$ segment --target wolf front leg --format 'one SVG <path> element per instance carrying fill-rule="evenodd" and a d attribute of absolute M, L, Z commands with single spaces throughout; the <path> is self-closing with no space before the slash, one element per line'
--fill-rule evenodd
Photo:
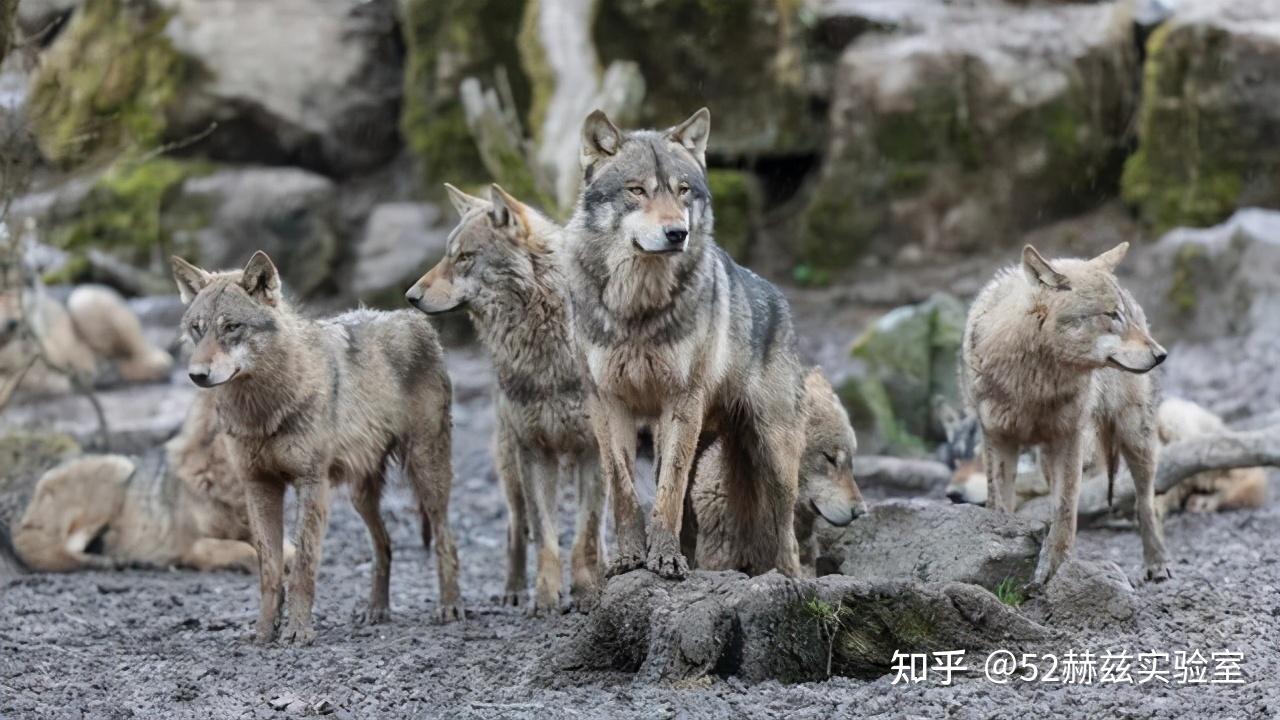
<path fill-rule="evenodd" d="M 406 474 L 422 508 L 428 516 L 434 541 L 439 591 L 439 603 L 436 615 L 439 622 L 446 622 L 465 619 L 465 613 L 458 581 L 459 564 L 456 544 L 448 519 L 448 507 L 453 477 L 451 458 L 451 421 L 447 405 L 435 415 L 435 421 L 424 425 L 422 435 L 414 440 L 406 452 Z"/>
<path fill-rule="evenodd" d="M 1167 565 L 1167 558 L 1162 529 L 1162 522 L 1155 510 L 1154 481 L 1157 451 L 1154 438 L 1150 432 L 1143 433 L 1133 432 L 1121 442 L 1121 451 L 1134 482 L 1135 490 L 1135 507 L 1143 548 L 1146 580 L 1158 582 L 1172 577 Z"/>
<path fill-rule="evenodd" d="M 590 610 L 597 602 L 601 587 L 604 560 L 601 541 L 603 508 L 606 495 L 596 454 L 592 452 L 576 458 L 570 466 L 568 474 L 575 479 L 578 505 L 576 514 L 574 543 L 571 553 L 571 568 L 572 574 L 571 595 L 573 606 L 579 610 Z"/>
<path fill-rule="evenodd" d="M 1015 510 L 1015 491 L 1018 460 L 1021 449 L 1018 444 L 988 433 L 983 427 L 984 461 L 987 472 L 987 507 L 998 511 L 1011 512 Z"/>
<path fill-rule="evenodd" d="M 274 477 L 265 478 L 249 477 L 245 483 L 245 494 L 250 526 L 258 559 L 258 567 L 260 587 L 260 611 L 255 632 L 255 640 L 260 643 L 268 643 L 274 640 L 278 631 L 281 611 L 283 604 L 283 498 L 286 484 Z"/>
<path fill-rule="evenodd" d="M 503 488 L 508 512 L 507 537 L 507 578 L 502 604 L 515 607 L 526 603 L 528 522 L 520 456 L 514 437 L 502 427 L 502 420 L 499 416 L 499 426 L 495 435 L 495 454 L 499 478 Z"/>
<path fill-rule="evenodd" d="M 643 514 L 634 484 L 636 445 L 636 422 L 628 409 L 617 400 L 592 393 L 588 403 L 592 428 L 599 446 L 601 467 L 611 498 L 617 552 L 607 572 L 609 576 L 622 574 L 645 566 L 646 535 Z"/>
<path fill-rule="evenodd" d="M 1036 590 L 1047 584 L 1071 550 L 1076 533 L 1078 502 L 1082 471 L 1081 456 L 1082 434 L 1077 432 L 1045 445 L 1042 450 L 1044 467 L 1049 470 L 1051 481 L 1051 514 L 1049 531 L 1042 546 L 1031 589 Z"/>
<path fill-rule="evenodd" d="M 553 612 L 559 609 L 562 570 L 559 548 L 559 529 L 557 499 L 558 478 L 560 469 L 556 459 L 524 448 L 521 455 L 526 459 L 521 465 L 529 470 L 528 476 L 529 482 L 525 487 L 526 494 L 531 497 L 536 508 L 537 574 L 535 582 L 535 599 L 532 614 Z"/>
<path fill-rule="evenodd" d="M 689 477 L 702 427 L 704 412 L 704 392 L 695 388 L 670 402 L 655 427 L 657 491 L 650 524 L 646 565 L 648 569 L 666 578 L 681 579 L 688 574 L 689 565 L 681 550 L 680 535 L 682 516 Z"/>
<path fill-rule="evenodd" d="M 309 644 L 314 641 L 316 635 L 312 621 L 316 577 L 320 563 L 323 541 L 327 525 L 329 480 L 326 474 L 321 473 L 294 480 L 299 506 L 299 519 L 297 531 L 297 554 L 293 570 L 289 577 L 288 612 L 287 623 L 281 637 L 282 642 L 293 644 Z"/>

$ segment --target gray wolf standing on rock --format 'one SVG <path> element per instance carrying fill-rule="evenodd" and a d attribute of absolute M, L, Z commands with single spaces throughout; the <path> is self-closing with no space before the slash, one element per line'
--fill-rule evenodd
<path fill-rule="evenodd" d="M 410 311 L 390 313 L 359 310 L 318 322 L 302 318 L 283 300 L 278 272 L 266 254 L 257 252 L 242 271 L 208 273 L 176 257 L 171 261 L 183 302 L 188 305 L 182 328 L 194 345 L 188 372 L 198 386 L 212 389 L 233 468 L 244 482 L 250 523 L 260 562 L 261 607 L 255 635 L 260 643 L 276 638 L 284 599 L 282 587 L 283 498 L 287 485 L 294 485 L 299 501 L 297 555 L 290 575 L 288 619 L 281 640 L 305 644 L 313 640 L 312 613 L 315 580 L 327 518 L 329 485 L 350 481 L 352 501 L 369 530 L 375 553 L 370 603 L 356 621 L 374 623 L 387 619 L 391 545 L 379 511 L 387 464 L 397 457 L 429 522 L 436 545 L 440 592 L 438 616 L 444 621 L 464 615 L 457 583 L 458 555 L 446 516 L 451 483 L 451 388 L 434 328 L 423 315 Z"/>
<path fill-rule="evenodd" d="M 805 378 L 807 413 L 805 445 L 799 478 L 799 491 L 795 507 L 795 528 L 801 564 L 809 571 L 813 568 L 816 556 L 814 528 L 819 517 L 834 526 L 845 526 L 868 511 L 853 474 L 852 461 L 857 449 L 856 437 L 845 409 L 819 368 L 812 368 Z M 755 552 L 755 546 L 734 543 L 735 539 L 748 534 L 750 529 L 732 527 L 729 523 L 734 519 L 726 512 L 725 467 L 721 440 L 716 440 L 699 456 L 689 492 L 690 506 L 686 509 L 682 537 L 686 555 L 698 569 L 741 570 L 750 574 L 759 574 L 771 567 L 772 557 Z"/>
<path fill-rule="evenodd" d="M 557 494 L 558 476 L 576 484 L 578 511 L 572 555 L 572 598 L 581 609 L 593 605 L 599 592 L 603 573 L 601 545 L 604 486 L 599 474 L 599 456 L 585 411 L 585 391 L 574 350 L 564 279 L 555 248 L 560 228 L 494 184 L 489 201 L 468 195 L 451 186 L 445 186 L 462 220 L 450 236 L 445 257 L 407 292 L 409 302 L 430 315 L 465 306 L 494 362 L 497 376 L 495 455 L 509 510 L 506 604 L 519 605 L 526 589 L 525 565 L 528 518 L 533 518 L 539 550 L 534 612 L 552 611 L 559 607 L 561 580 Z"/>
<path fill-rule="evenodd" d="M 1114 270 L 1129 248 L 1126 242 L 1092 260 L 1068 259 L 1046 260 L 1031 246 L 1024 247 L 1021 269 L 1003 269 L 981 292 L 970 309 L 963 340 L 961 382 L 966 401 L 978 417 L 984 440 L 989 506 L 1012 512 L 1018 457 L 1024 447 L 1041 446 L 1041 469 L 1053 494 L 1051 526 L 1040 555 L 1032 587 L 1046 583 L 1068 554 L 1074 541 L 1086 432 L 1096 431 L 1098 451 L 1105 457 L 1112 478 L 1122 455 L 1135 482 L 1135 501 L 1148 580 L 1169 578 L 1160 521 L 1155 511 L 1153 488 L 1157 453 L 1155 392 L 1148 372 L 1163 362 L 1168 354 L 1149 334 L 1143 310 L 1115 279 Z"/>
<path fill-rule="evenodd" d="M 710 130 L 710 114 L 704 108 L 673 129 L 621 132 L 598 110 L 584 121 L 581 157 L 585 183 L 567 232 L 569 280 L 575 331 L 590 392 L 589 409 L 611 495 L 618 546 L 612 574 L 643 567 L 669 578 L 683 578 L 689 569 L 679 541 L 687 485 L 697 451 L 718 436 L 727 464 L 727 504 L 736 528 L 751 529 L 733 541 L 768 553 L 768 565 L 792 577 L 801 573 L 793 522 L 805 425 L 803 371 L 797 355 L 789 306 L 779 290 L 734 262 L 713 241 L 712 199 L 706 181 L 705 152 Z M 637 422 L 653 424 L 657 492 L 648 534 L 634 485 Z"/>

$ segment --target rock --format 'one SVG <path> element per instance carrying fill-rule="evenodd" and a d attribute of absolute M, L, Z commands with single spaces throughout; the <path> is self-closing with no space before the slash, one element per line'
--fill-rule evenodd
<path fill-rule="evenodd" d="M 1123 193 L 1126 200 L 1137 207 L 1145 220 L 1161 231 L 1180 225 L 1205 226 L 1224 220 L 1238 206 L 1280 207 L 1280 145 L 1274 141 L 1280 131 L 1280 78 L 1272 71 L 1280 59 L 1280 6 L 1270 0 L 1205 0 L 1178 3 L 1171 17 L 1149 36 L 1138 125 L 1139 146 L 1124 167 Z"/>
<path fill-rule="evenodd" d="M 715 238 L 717 243 L 728 252 L 739 263 L 748 263 L 761 238 L 763 206 L 763 189 L 758 177 L 746 171 L 721 169 L 710 169 L 707 174 L 708 185 L 713 199 L 715 218 Z"/>
<path fill-rule="evenodd" d="M 923 582 L 963 582 L 993 589 L 1006 579 L 1025 582 L 1032 578 L 1046 527 L 1041 523 L 971 505 L 946 505 L 921 501 L 888 500 L 875 504 L 869 513 L 844 528 L 820 527 L 818 572 L 836 572 L 864 580 L 917 580 Z"/>
<path fill-rule="evenodd" d="M 251 167 L 220 170 L 187 180 L 165 208 L 163 222 L 170 228 L 174 247 L 192 249 L 195 261 L 208 268 L 224 269 L 241 267 L 257 249 L 267 252 L 280 271 L 287 290 L 302 297 L 320 290 L 330 279 L 337 250 L 337 239 L 333 228 L 334 184 L 324 177 L 296 168 Z"/>
<path fill-rule="evenodd" d="M 444 255 L 450 229 L 445 222 L 438 207 L 430 204 L 401 202 L 381 204 L 375 207 L 368 217 L 362 238 L 355 250 L 356 258 L 352 282 L 353 292 L 360 301 L 374 306 L 400 308 L 404 306 L 404 293 L 424 273 Z"/>
<path fill-rule="evenodd" d="M 1043 620 L 1058 625 L 1077 627 L 1107 627 L 1131 621 L 1136 617 L 1139 600 L 1133 587 L 1121 569 L 1113 561 L 1091 562 L 1068 558 L 1059 568 L 1043 591 Z"/>
<path fill-rule="evenodd" d="M 530 90 L 524 74 L 518 71 L 521 65 L 517 40 L 525 3 L 508 0 L 403 0 L 401 29 L 406 50 L 402 112 L 400 116 L 400 134 L 423 168 L 424 185 L 433 190 L 444 180 L 458 185 L 488 182 L 490 178 L 468 131 L 458 88 L 465 77 L 476 76 L 492 86 L 498 69 L 504 67 L 520 117 L 528 110 Z"/>
<path fill-rule="evenodd" d="M 121 386 L 97 391 L 96 396 L 102 406 L 107 421 L 109 449 L 100 446 L 100 426 L 89 401 L 80 395 L 49 397 L 7 407 L 0 421 L 0 433 L 15 432 L 28 427 L 41 427 L 70 437 L 88 450 L 126 454 L 140 454 L 163 443 L 175 434 L 182 424 L 194 398 L 196 387 L 184 378 L 184 383 Z"/>
<path fill-rule="evenodd" d="M 917 244 L 926 250 L 963 251 L 1005 242 L 1031 227 L 1088 207 L 1115 186 L 1128 137 L 1128 121 L 1136 102 L 1137 52 L 1133 46 L 1131 17 L 1123 3 L 1085 5 L 961 7 L 955 15 L 900 34 L 866 33 L 844 51 L 835 70 L 825 162 L 812 186 L 796 251 L 798 262 L 840 266 L 868 252 L 892 258 L 903 245 Z"/>
<path fill-rule="evenodd" d="M 0 62 L 2 62 L 8 54 L 15 38 L 15 21 L 17 13 L 17 0 L 0 0 Z"/>
<path fill-rule="evenodd" d="M 647 91 L 637 122 L 644 127 L 667 127 L 684 119 L 704 105 L 712 111 L 712 130 L 709 154 L 718 158 L 748 158 L 812 153 L 819 149 L 823 125 L 821 115 L 813 112 L 807 80 L 801 4 L 774 0 L 743 0 L 739 2 L 705 2 L 701 0 L 614 0 L 599 3 L 593 36 L 604 66 L 616 61 L 633 61 L 639 66 Z"/>
<path fill-rule="evenodd" d="M 957 583 L 875 582 L 838 576 L 796 581 L 774 573 L 753 578 L 734 572 L 696 571 L 683 581 L 666 581 L 642 569 L 610 580 L 597 607 L 568 641 L 555 648 L 534 668 L 535 683 L 563 682 L 583 669 L 632 672 L 640 682 L 688 682 L 712 675 L 740 677 L 751 683 L 772 679 L 787 682 L 816 681 L 835 675 L 875 678 L 891 671 L 893 654 L 961 649 L 972 651 L 1003 645 L 1017 646 L 1047 636 L 1047 630 L 1017 614 L 983 589 Z"/>
<path fill-rule="evenodd" d="M 402 79 L 394 0 L 355 3 L 319 0 L 103 0 L 82 5 L 48 51 L 32 83 L 31 100 L 33 123 L 41 149 L 48 159 L 71 166 L 101 154 L 130 150 L 149 151 L 165 142 L 184 144 L 184 150 L 220 160 L 299 165 L 340 176 L 374 167 L 393 155 L 400 142 L 388 119 L 398 113 Z"/>

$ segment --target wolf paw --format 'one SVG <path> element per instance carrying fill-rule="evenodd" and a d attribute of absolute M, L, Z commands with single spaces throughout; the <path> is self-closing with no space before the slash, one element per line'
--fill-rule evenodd
<path fill-rule="evenodd" d="M 646 567 L 646 562 L 643 556 L 636 554 L 620 554 L 611 561 L 606 573 L 607 577 L 612 577 L 630 572 L 630 571 Z"/>
<path fill-rule="evenodd" d="M 571 596 L 569 607 L 571 611 L 587 614 L 594 610 L 599 604 L 599 591 L 582 591 L 580 592 L 574 592 Z"/>
<path fill-rule="evenodd" d="M 355 609 L 352 614 L 352 623 L 357 626 L 366 626 L 384 623 L 390 621 L 390 614 L 389 607 L 385 605 L 378 605 L 370 604 L 364 607 Z"/>
<path fill-rule="evenodd" d="M 447 603 L 441 605 L 435 612 L 436 621 L 440 623 L 446 623 L 465 619 L 465 611 L 461 603 Z"/>
<path fill-rule="evenodd" d="M 505 592 L 500 600 L 501 605 L 507 607 L 519 607 L 523 605 L 527 605 L 527 597 L 523 591 L 509 590 Z"/>
<path fill-rule="evenodd" d="M 1149 582 L 1159 583 L 1172 578 L 1171 572 L 1164 563 L 1147 564 L 1145 571 L 1145 579 Z"/>
<path fill-rule="evenodd" d="M 689 568 L 686 560 L 680 552 L 668 553 L 655 551 L 651 552 L 645 567 L 663 578 L 681 580 L 688 576 Z"/>
<path fill-rule="evenodd" d="M 290 621 L 283 632 L 280 637 L 280 643 L 288 645 L 309 645 L 313 643 L 316 637 L 316 631 L 308 624 Z"/>
<path fill-rule="evenodd" d="M 1038 596 L 1043 592 L 1044 584 L 1040 581 L 1034 580 L 1021 586 L 1020 590 L 1024 597 L 1025 598 L 1030 598 Z"/>

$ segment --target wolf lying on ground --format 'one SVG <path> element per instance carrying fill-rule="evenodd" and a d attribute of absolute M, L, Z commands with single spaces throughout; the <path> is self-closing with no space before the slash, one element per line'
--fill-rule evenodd
<path fill-rule="evenodd" d="M 179 434 L 162 447 L 139 459 L 113 455 L 91 455 L 70 460 L 42 475 L 12 537 L 16 551 L 29 569 L 54 572 L 140 565 L 156 567 L 180 566 L 201 570 L 233 569 L 250 572 L 257 568 L 257 555 L 252 545 L 241 482 L 231 472 L 223 436 L 219 434 L 211 395 L 199 395 Z"/>
<path fill-rule="evenodd" d="M 844 526 L 868 511 L 853 475 L 852 463 L 857 447 L 855 434 L 845 409 L 819 368 L 812 368 L 805 378 L 807 420 L 804 451 L 799 478 L 799 491 L 795 507 L 795 529 L 801 565 L 811 572 L 816 556 L 814 529 L 818 517 L 835 526 Z M 772 557 L 735 541 L 749 532 L 749 528 L 730 527 L 734 517 L 726 506 L 730 499 L 725 486 L 725 467 L 721 442 L 717 439 L 699 456 L 689 491 L 689 502 L 685 510 L 682 537 L 685 553 L 695 568 L 713 570 L 739 570 L 755 575 L 771 568 Z"/>
<path fill-rule="evenodd" d="M 11 268 L 3 273 L 4 281 L 0 288 L 0 407 L 16 392 L 34 395 L 55 395 L 70 392 L 71 374 L 88 384 L 113 374 L 127 382 L 141 382 L 166 379 L 173 364 L 172 356 L 145 340 L 138 319 L 116 292 L 103 286 L 86 285 L 76 288 L 68 298 L 65 308 L 37 283 L 21 283 L 20 272 Z M 38 349 L 22 332 L 24 314 L 47 359 L 56 369 L 39 362 L 30 364 Z"/>
<path fill-rule="evenodd" d="M 1160 580 L 1169 576 L 1160 521 L 1155 512 L 1153 488 L 1157 449 L 1154 393 L 1148 372 L 1164 361 L 1168 354 L 1149 334 L 1142 308 L 1119 285 L 1113 273 L 1129 247 L 1126 242 L 1092 260 L 1060 259 L 1050 262 L 1029 245 L 1024 250 L 1021 270 L 1010 268 L 1000 271 L 978 296 L 969 312 L 962 344 L 961 384 L 966 403 L 978 418 L 984 438 L 989 507 L 1012 512 L 1018 459 L 1024 447 L 1041 446 L 1041 470 L 1053 492 L 1051 526 L 1040 555 L 1032 589 L 1049 581 L 1073 545 L 1086 432 L 1096 432 L 1098 446 L 1112 477 L 1122 455 L 1134 480 L 1136 507 L 1148 579 Z"/>
<path fill-rule="evenodd" d="M 372 589 L 368 605 L 356 621 L 374 623 L 387 619 L 391 545 L 379 511 L 388 462 L 400 458 L 411 486 L 430 523 L 437 556 L 440 593 L 438 616 L 443 620 L 461 618 L 463 611 L 457 583 L 458 557 L 446 514 L 451 485 L 451 387 L 435 331 L 424 315 L 409 310 L 392 313 L 359 310 L 318 322 L 300 317 L 282 297 L 279 274 L 267 255 L 258 251 L 242 271 L 208 273 L 176 257 L 172 260 L 175 278 L 187 310 L 181 323 L 194 346 L 188 369 L 193 383 L 211 390 L 232 467 L 244 483 L 250 524 L 260 564 L 261 607 L 256 632 L 258 642 L 276 639 L 284 596 L 282 586 L 283 498 L 286 487 L 293 484 L 300 500 L 297 556 L 290 576 L 288 617 L 282 641 L 308 643 L 316 637 L 311 618 L 316 575 L 327 518 L 329 485 L 350 481 L 353 504 L 368 528 L 374 549 Z"/>
<path fill-rule="evenodd" d="M 599 593 L 603 571 L 601 544 L 604 486 L 599 474 L 599 456 L 586 414 L 585 393 L 574 350 L 564 281 L 554 245 L 561 228 L 493 185 L 489 201 L 468 195 L 451 186 L 445 186 L 462 220 L 450 236 L 445 256 L 406 293 L 411 304 L 430 314 L 465 307 L 494 363 L 497 374 L 495 456 L 508 507 L 508 573 L 504 604 L 518 605 L 525 592 L 527 518 L 532 518 L 539 551 L 534 611 L 541 612 L 559 608 L 561 579 L 557 494 L 558 476 L 576 484 L 578 507 L 572 558 L 572 598 L 579 607 L 590 607 Z"/>
<path fill-rule="evenodd" d="M 1253 467 L 1199 473 L 1156 495 L 1156 509 L 1162 515 L 1177 511 L 1204 512 L 1262 507 L 1266 498 L 1266 474 L 1264 469 Z M 1193 402 L 1175 398 L 1163 401 L 1157 411 L 1157 435 L 1162 445 L 1210 434 L 1224 432 L 1228 429 L 1219 417 Z M 976 452 L 960 452 L 956 458 L 952 479 L 946 489 L 947 498 L 956 503 L 985 504 L 987 496 L 987 479 L 979 445 Z M 1040 473 L 1030 468 L 1025 472 L 1020 468 L 1015 485 L 1015 509 L 1030 499 L 1048 494 L 1048 487 Z M 1105 471 L 1106 460 L 1097 456 L 1096 444 L 1091 436 L 1087 435 L 1083 478 L 1099 477 Z M 976 427 L 976 417 L 962 420 L 963 425 Z"/>
<path fill-rule="evenodd" d="M 687 486 L 698 448 L 718 436 L 728 469 L 725 485 L 735 528 L 750 528 L 750 535 L 733 538 L 734 543 L 768 555 L 766 565 L 794 577 L 800 570 L 793 520 L 804 431 L 804 385 L 788 303 L 774 286 L 733 262 L 713 241 L 712 201 L 706 178 L 705 154 L 710 128 L 709 112 L 704 108 L 673 129 L 621 132 L 598 110 L 584 121 L 581 157 L 585 182 L 567 231 L 569 285 L 577 341 L 589 394 L 589 410 L 612 500 L 617 549 L 612 574 L 643 567 L 669 578 L 683 578 L 689 568 L 678 541 Z M 648 534 L 634 484 L 637 423 L 651 421 L 654 433 L 657 491 Z"/>

